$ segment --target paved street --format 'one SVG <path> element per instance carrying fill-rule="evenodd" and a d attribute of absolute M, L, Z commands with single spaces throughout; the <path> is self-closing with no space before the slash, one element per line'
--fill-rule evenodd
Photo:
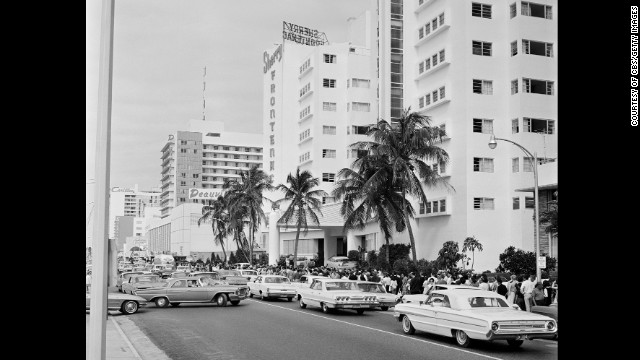
<path fill-rule="evenodd" d="M 545 340 L 526 341 L 520 349 L 510 349 L 504 341 L 492 343 L 476 342 L 466 349 L 458 347 L 453 339 L 419 332 L 412 336 L 404 335 L 399 324 L 392 316 L 392 309 L 386 312 L 376 311 L 358 315 L 353 311 L 341 311 L 325 315 L 317 308 L 300 309 L 297 303 L 278 300 L 264 301 L 248 299 L 235 306 L 220 308 L 213 304 L 183 304 L 176 308 L 157 308 L 151 304 L 137 314 L 128 317 L 161 349 L 172 359 L 211 359 L 216 360 L 283 359 L 296 358 L 303 354 L 307 360 L 346 359 L 415 359 L 427 356 L 431 359 L 529 359 L 534 360 L 557 359 L 557 342 Z"/>

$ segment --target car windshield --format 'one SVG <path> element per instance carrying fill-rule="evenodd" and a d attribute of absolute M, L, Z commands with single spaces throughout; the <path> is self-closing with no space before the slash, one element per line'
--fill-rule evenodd
<path fill-rule="evenodd" d="M 289 279 L 285 277 L 265 277 L 264 279 L 264 283 L 290 283 Z"/>
<path fill-rule="evenodd" d="M 344 281 L 346 282 L 326 282 L 325 285 L 327 291 L 344 290 L 360 290 L 355 282 L 348 282 Z"/>
<path fill-rule="evenodd" d="M 362 290 L 361 291 L 365 292 L 380 293 L 386 293 L 386 292 L 384 288 L 381 284 L 364 284 L 360 283 L 362 284 L 358 284 L 358 288 Z"/>
<path fill-rule="evenodd" d="M 498 307 L 510 307 L 505 300 L 500 298 L 494 297 L 470 297 L 466 299 L 471 308 L 475 308 Z"/>
<path fill-rule="evenodd" d="M 171 274 L 171 277 L 176 278 L 188 277 L 187 276 L 187 274 L 183 272 L 175 272 Z"/>
<path fill-rule="evenodd" d="M 160 281 L 158 276 L 140 276 L 136 278 L 135 281 L 139 283 L 152 282 L 158 282 Z"/>
<path fill-rule="evenodd" d="M 142 273 L 131 273 L 129 274 L 125 274 L 124 273 L 123 278 L 128 279 L 132 276 L 136 275 L 140 275 Z"/>

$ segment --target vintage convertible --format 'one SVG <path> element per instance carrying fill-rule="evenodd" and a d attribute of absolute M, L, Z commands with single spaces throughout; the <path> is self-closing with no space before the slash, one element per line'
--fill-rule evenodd
<path fill-rule="evenodd" d="M 134 294 L 142 297 L 149 301 L 154 301 L 157 307 L 177 306 L 181 303 L 203 303 L 214 302 L 220 306 L 226 306 L 228 301 L 233 305 L 238 305 L 242 299 L 246 299 L 248 287 L 244 286 L 237 286 L 225 285 L 213 282 L 208 282 L 208 277 L 203 276 L 201 277 L 193 277 L 170 279 L 164 286 L 142 290 L 137 290 Z"/>
<path fill-rule="evenodd" d="M 367 309 L 371 309 L 381 306 L 376 296 L 362 292 L 355 281 L 347 280 L 334 279 L 324 277 L 320 278 L 314 278 L 311 284 L 307 287 L 296 288 L 296 296 L 300 307 L 304 309 L 309 305 L 320 307 L 324 313 L 328 313 L 335 309 L 354 309 L 358 314 L 362 314 Z"/>
<path fill-rule="evenodd" d="M 520 347 L 525 339 L 554 338 L 557 331 L 556 321 L 549 317 L 524 311 L 519 311 L 512 308 L 502 296 L 494 292 L 481 290 L 459 290 L 436 290 L 431 293 L 425 302 L 411 303 L 402 303 L 395 306 L 394 315 L 402 324 L 403 331 L 408 334 L 412 334 L 417 330 L 456 338 L 457 343 L 463 347 L 468 347 L 472 339 L 489 341 L 498 340 L 506 340 L 511 347 Z"/>
<path fill-rule="evenodd" d="M 431 291 L 436 290 L 450 290 L 454 289 L 481 290 L 479 287 L 474 287 L 466 285 L 454 285 L 436 284 L 431 287 L 427 292 L 427 294 L 409 294 L 403 295 L 399 297 L 398 302 L 406 303 L 417 302 L 421 301 L 426 302 L 427 298 Z"/>
<path fill-rule="evenodd" d="M 363 292 L 376 296 L 380 305 L 381 311 L 387 311 L 390 307 L 395 306 L 398 297 L 394 294 L 386 292 L 386 291 L 383 285 L 379 283 L 363 281 L 356 281 L 357 285 L 361 290 Z"/>
<path fill-rule="evenodd" d="M 292 301 L 296 294 L 296 290 L 288 278 L 284 276 L 274 275 L 258 275 L 254 281 L 248 283 L 249 289 L 249 297 L 258 296 L 262 300 L 270 298 L 287 298 L 288 301 Z"/>
<path fill-rule="evenodd" d="M 134 275 L 129 277 L 127 281 L 122 283 L 121 287 L 121 291 L 126 294 L 134 294 L 138 290 L 150 288 L 163 286 L 166 280 L 161 279 L 161 277 L 157 275 Z"/>
<path fill-rule="evenodd" d="M 111 310 L 118 310 L 122 313 L 126 315 L 134 314 L 138 311 L 141 306 L 147 306 L 147 301 L 143 298 L 138 296 L 118 293 L 113 292 L 109 292 L 107 295 L 107 308 Z M 90 292 L 86 292 L 86 310 L 90 310 Z"/>

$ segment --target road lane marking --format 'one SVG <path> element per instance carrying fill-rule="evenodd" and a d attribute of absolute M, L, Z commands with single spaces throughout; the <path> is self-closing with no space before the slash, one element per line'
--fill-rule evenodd
<path fill-rule="evenodd" d="M 482 354 L 458 348 L 429 341 L 426 340 L 399 334 L 379 329 L 357 324 L 345 321 L 327 317 L 299 310 L 291 309 L 284 307 L 272 304 L 262 302 L 255 300 L 251 300 L 252 301 L 264 305 L 276 307 L 281 309 L 299 313 L 324 319 L 354 326 L 376 331 L 392 335 L 406 339 L 423 342 L 439 346 L 446 348 L 463 352 L 487 358 L 491 359 L 500 360 L 505 360 L 500 358 L 499 358 Z"/>

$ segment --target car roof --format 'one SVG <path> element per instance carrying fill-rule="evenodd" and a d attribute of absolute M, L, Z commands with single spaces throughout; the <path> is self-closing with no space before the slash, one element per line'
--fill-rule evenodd
<path fill-rule="evenodd" d="M 354 281 L 358 283 L 359 284 L 368 284 L 383 285 L 377 282 L 367 281 L 366 281 L 348 280 L 350 281 Z"/>
<path fill-rule="evenodd" d="M 436 290 L 432 290 L 431 294 L 437 293 L 444 294 L 450 296 L 459 296 L 463 297 L 467 296 L 476 297 L 496 297 L 505 298 L 493 291 L 480 290 L 468 289 L 463 289 L 457 288 L 459 289 Z"/>
<path fill-rule="evenodd" d="M 260 275 L 258 276 L 265 277 L 278 277 L 287 278 L 286 276 L 278 275 Z"/>

